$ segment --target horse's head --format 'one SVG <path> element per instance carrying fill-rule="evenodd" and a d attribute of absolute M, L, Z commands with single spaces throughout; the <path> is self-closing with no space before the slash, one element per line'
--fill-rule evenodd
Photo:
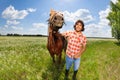
<path fill-rule="evenodd" d="M 50 12 L 50 17 L 48 21 L 50 25 L 54 31 L 58 31 L 58 29 L 62 28 L 62 27 L 64 23 L 64 18 L 62 13 L 52 10 Z"/>

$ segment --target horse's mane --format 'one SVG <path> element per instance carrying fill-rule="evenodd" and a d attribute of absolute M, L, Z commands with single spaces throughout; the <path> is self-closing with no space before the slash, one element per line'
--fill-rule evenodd
<path fill-rule="evenodd" d="M 50 11 L 50 16 L 49 20 L 51 20 L 53 16 L 54 14 L 55 16 L 56 11 L 52 9 Z"/>

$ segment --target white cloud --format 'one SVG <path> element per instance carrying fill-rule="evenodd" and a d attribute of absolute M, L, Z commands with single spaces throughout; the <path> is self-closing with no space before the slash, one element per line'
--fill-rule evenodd
<path fill-rule="evenodd" d="M 18 19 L 23 19 L 30 13 L 28 12 L 33 12 L 37 10 L 30 8 L 27 10 L 21 10 L 19 11 L 14 8 L 15 7 L 11 5 L 5 9 L 2 13 L 2 17 L 6 19 L 11 19 L 9 20 Z"/>
<path fill-rule="evenodd" d="M 93 20 L 93 19 L 92 15 L 91 15 L 89 10 L 85 9 L 80 9 L 75 12 L 71 12 L 65 11 L 63 13 L 66 21 L 73 22 L 74 22 L 79 19 L 83 20 L 85 22 L 89 22 Z"/>
<path fill-rule="evenodd" d="M 20 32 L 20 35 L 22 30 L 23 32 L 23 27 L 21 27 L 10 25 L 4 25 L 4 26 L 0 28 L 0 32 L 4 35 L 8 34 L 9 33 L 18 33 L 19 34 Z"/>
<path fill-rule="evenodd" d="M 107 6 L 106 10 L 103 10 L 99 12 L 99 17 L 100 21 L 99 22 L 95 24 L 96 23 L 89 24 L 85 26 L 85 34 L 89 37 L 99 37 L 97 36 L 102 37 L 111 37 L 111 29 L 109 25 L 108 26 L 109 20 L 106 19 L 106 17 L 107 17 L 110 10 L 109 6 L 108 8 Z"/>
<path fill-rule="evenodd" d="M 7 25 L 16 25 L 20 23 L 19 21 L 13 20 L 7 20 Z"/>
<path fill-rule="evenodd" d="M 0 29 L 4 31 L 2 31 L 3 34 L 10 33 L 18 33 L 16 32 L 21 33 L 19 32 L 23 31 L 23 27 L 19 27 L 18 24 L 20 24 L 20 21 L 17 20 L 23 19 L 31 12 L 35 12 L 36 10 L 37 9 L 29 8 L 25 10 L 26 9 L 22 10 L 18 10 L 14 8 L 15 7 L 11 5 L 5 9 L 2 13 L 2 16 L 5 20 L 6 18 L 6 24 Z"/>
<path fill-rule="evenodd" d="M 114 4 L 119 0 L 111 0 Z"/>
<path fill-rule="evenodd" d="M 12 26 L 10 27 L 14 30 L 23 30 L 23 28 L 21 27 Z"/>
<path fill-rule="evenodd" d="M 47 28 L 48 30 L 48 25 L 47 25 L 43 23 L 34 23 L 31 25 L 33 25 L 31 29 L 29 29 L 29 33 L 36 34 L 40 34 L 47 35 L 47 30 L 48 32 Z"/>
<path fill-rule="evenodd" d="M 105 26 L 107 27 L 104 26 L 103 28 L 103 26 L 96 24 L 93 23 L 93 24 L 86 25 L 85 28 L 85 33 L 87 37 L 111 37 L 111 30 L 109 26 Z"/>
<path fill-rule="evenodd" d="M 24 19 L 28 14 L 29 13 L 25 10 L 20 10 L 22 11 L 15 10 L 13 6 L 10 5 L 10 6 L 5 9 L 2 13 L 3 18 L 8 19 Z"/>
<path fill-rule="evenodd" d="M 37 9 L 29 8 L 26 10 L 30 12 L 35 12 L 36 10 Z"/>
<path fill-rule="evenodd" d="M 9 26 L 8 25 L 4 25 L 4 28 L 8 28 Z"/>
<path fill-rule="evenodd" d="M 33 27 L 35 28 L 39 28 L 43 27 L 43 28 L 47 26 L 46 24 L 42 23 L 33 23 Z"/>
<path fill-rule="evenodd" d="M 105 18 L 108 16 L 108 15 L 110 11 L 110 7 L 106 7 L 108 8 L 105 10 L 100 11 L 99 14 L 100 18 L 99 16 L 100 20 L 99 25 L 106 26 L 108 26 L 109 22 L 109 20 Z"/>

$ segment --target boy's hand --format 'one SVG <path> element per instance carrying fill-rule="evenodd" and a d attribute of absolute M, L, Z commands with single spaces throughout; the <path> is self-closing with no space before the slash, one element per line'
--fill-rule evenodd
<path fill-rule="evenodd" d="M 81 54 L 82 53 L 79 53 L 75 55 L 74 56 L 75 59 L 80 58 Z"/>

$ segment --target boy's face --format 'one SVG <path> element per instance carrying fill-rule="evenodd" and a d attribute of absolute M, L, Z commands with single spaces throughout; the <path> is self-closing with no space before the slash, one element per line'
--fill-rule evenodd
<path fill-rule="evenodd" d="M 77 24 L 76 25 L 75 31 L 76 30 L 78 32 L 80 32 L 82 29 L 82 25 L 83 24 L 79 23 Z"/>

